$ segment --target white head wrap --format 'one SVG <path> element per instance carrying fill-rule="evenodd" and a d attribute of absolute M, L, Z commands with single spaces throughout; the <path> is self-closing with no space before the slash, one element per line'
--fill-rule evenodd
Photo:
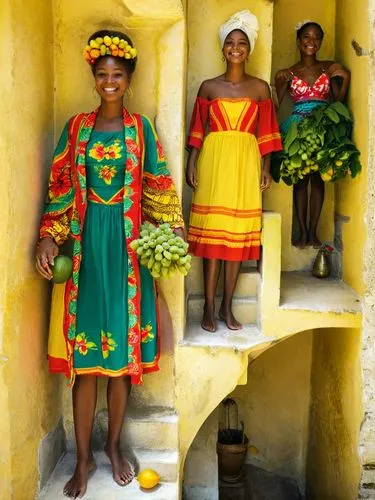
<path fill-rule="evenodd" d="M 309 19 L 305 19 L 305 20 L 298 22 L 296 26 L 295 25 L 295 30 L 297 31 L 305 25 L 310 23 L 315 22 Z"/>
<path fill-rule="evenodd" d="M 223 48 L 226 37 L 234 30 L 240 30 L 244 32 L 247 36 L 249 40 L 250 44 L 250 55 L 254 49 L 255 43 L 257 39 L 258 35 L 258 31 L 259 27 L 257 17 L 248 10 L 244 10 L 234 14 L 223 24 L 221 26 L 219 30 L 219 36 L 221 44 Z"/>

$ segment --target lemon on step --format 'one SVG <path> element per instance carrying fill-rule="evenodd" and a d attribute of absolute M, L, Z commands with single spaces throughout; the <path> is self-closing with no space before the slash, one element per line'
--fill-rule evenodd
<path fill-rule="evenodd" d="M 59 255 L 54 259 L 54 263 L 52 268 L 53 282 L 58 284 L 66 282 L 70 277 L 72 273 L 72 260 L 70 257 L 63 255 Z"/>
<path fill-rule="evenodd" d="M 138 481 L 140 486 L 145 489 L 151 489 L 155 487 L 160 481 L 160 477 L 154 470 L 150 469 L 146 469 L 138 473 L 137 479 Z"/>

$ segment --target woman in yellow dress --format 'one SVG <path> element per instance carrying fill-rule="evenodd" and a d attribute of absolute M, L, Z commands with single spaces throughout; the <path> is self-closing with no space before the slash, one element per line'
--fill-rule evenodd
<path fill-rule="evenodd" d="M 232 300 L 242 261 L 259 259 L 262 209 L 262 192 L 271 185 L 270 164 L 270 153 L 282 148 L 277 122 L 268 84 L 264 81 L 245 73 L 245 64 L 253 50 L 258 32 L 258 20 L 248 9 L 235 14 L 221 26 L 219 36 L 226 67 L 225 73 L 202 83 L 198 93 L 192 117 L 188 142 L 190 152 L 187 165 L 186 178 L 188 185 L 194 189 L 190 218 L 188 241 L 192 253 L 203 258 L 205 297 L 202 328 L 213 333 L 216 329 L 214 301 L 221 265 L 224 260 L 224 293 L 218 317 L 224 321 L 229 329 L 235 330 L 243 328 L 232 313 Z M 209 133 L 205 136 L 206 120 L 209 119 Z"/>

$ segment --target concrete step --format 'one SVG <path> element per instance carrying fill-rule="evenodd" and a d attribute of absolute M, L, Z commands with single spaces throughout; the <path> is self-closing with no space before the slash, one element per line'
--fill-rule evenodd
<path fill-rule="evenodd" d="M 253 324 L 257 323 L 258 313 L 258 303 L 256 297 L 234 297 L 232 305 L 233 313 L 238 321 L 243 324 Z M 204 297 L 200 294 L 198 295 L 189 295 L 188 299 L 187 314 L 187 320 L 193 322 L 200 322 L 202 318 L 204 302 Z M 222 296 L 217 296 L 215 302 L 216 311 L 218 313 L 222 299 Z"/>
<path fill-rule="evenodd" d="M 130 408 L 127 412 L 121 438 L 122 447 L 125 449 L 132 448 L 146 448 L 151 450 L 174 449 L 178 449 L 178 417 L 174 410 L 170 408 L 162 407 Z M 102 410 L 96 417 L 103 439 L 107 435 L 108 427 L 108 414 L 107 410 Z"/>
<path fill-rule="evenodd" d="M 260 280 L 260 275 L 255 267 L 252 265 L 253 261 L 249 261 L 242 264 L 235 292 L 236 297 L 256 296 Z M 203 275 L 201 259 L 193 256 L 191 269 L 186 279 L 186 283 L 189 294 L 202 294 L 204 289 L 203 280 Z M 218 293 L 223 294 L 223 271 L 222 271 L 219 279 L 218 288 Z"/>
<path fill-rule="evenodd" d="M 199 322 L 189 321 L 186 328 L 184 338 L 180 345 L 203 347 L 221 347 L 243 351 L 267 346 L 276 339 L 263 336 L 256 324 L 244 324 L 242 329 L 237 331 L 232 331 L 227 329 L 224 323 L 217 321 L 217 330 L 213 334 L 202 329 Z"/>
<path fill-rule="evenodd" d="M 133 500 L 178 500 L 178 483 L 165 481 L 161 468 L 152 467 L 161 475 L 162 480 L 161 484 L 153 490 L 141 490 L 136 478 L 128 485 L 124 487 L 119 486 L 113 481 L 111 469 L 108 459 L 103 452 L 97 452 L 95 458 L 98 467 L 90 476 L 86 495 L 84 496 L 85 500 L 122 500 L 126 498 Z M 74 470 L 75 462 L 75 455 L 71 453 L 67 453 L 60 461 L 57 465 L 50 479 L 38 496 L 38 500 L 67 500 L 62 492 L 64 486 L 71 476 Z M 145 460 L 142 465 L 152 463 L 156 465 L 160 463 L 160 459 L 156 460 Z M 177 467 L 177 453 L 175 453 L 174 458 Z"/>

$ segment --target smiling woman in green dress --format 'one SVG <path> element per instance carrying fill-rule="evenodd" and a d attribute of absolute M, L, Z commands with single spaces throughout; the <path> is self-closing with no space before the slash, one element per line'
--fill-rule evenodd
<path fill-rule="evenodd" d="M 141 222 L 147 220 L 153 223 L 169 222 L 179 236 L 184 230 L 179 200 L 158 139 L 151 122 L 144 116 L 129 113 L 122 103 L 137 62 L 137 53 L 130 39 L 122 32 L 100 31 L 91 35 L 84 54 L 92 69 L 96 90 L 100 98 L 100 107 L 92 113 L 76 115 L 67 122 L 57 147 L 51 171 L 47 201 L 41 223 L 36 259 L 37 269 L 44 278 L 52 279 L 51 267 L 61 244 L 69 238 L 73 239 L 73 275 L 65 287 L 63 324 L 51 318 L 50 336 L 57 336 L 58 340 L 50 339 L 49 358 L 50 372 L 65 373 L 73 385 L 73 408 L 77 450 L 77 462 L 75 472 L 64 488 L 64 495 L 73 498 L 82 497 L 86 491 L 89 471 L 94 465 L 90 442 L 97 396 L 97 376 L 108 376 L 107 400 L 109 415 L 109 427 L 105 450 L 112 464 L 114 480 L 121 486 L 133 480 L 135 472 L 118 448 L 131 385 L 142 383 L 142 374 L 158 370 L 160 337 L 154 281 L 147 270 L 140 267 L 130 243 L 138 237 Z"/>

